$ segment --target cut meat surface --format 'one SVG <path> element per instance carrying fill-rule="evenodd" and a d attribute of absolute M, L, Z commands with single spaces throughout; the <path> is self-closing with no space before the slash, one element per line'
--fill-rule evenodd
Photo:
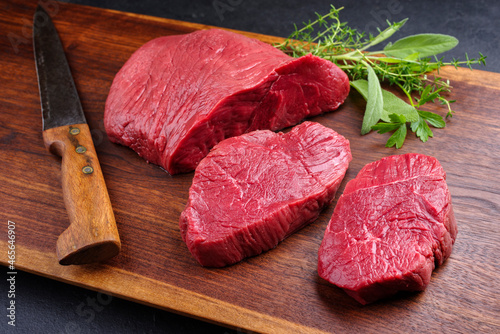
<path fill-rule="evenodd" d="M 224 140 L 215 146 L 212 150 L 200 163 L 196 169 L 192 185 L 189 192 L 189 200 L 180 218 L 180 228 L 182 237 L 193 256 L 202 266 L 221 267 L 236 263 L 247 257 L 257 255 L 274 247 L 285 238 L 316 219 L 323 208 L 332 201 L 352 158 L 348 140 L 334 131 L 315 122 L 304 122 L 285 134 L 261 130 Z"/>
<path fill-rule="evenodd" d="M 325 233 L 318 255 L 318 272 L 321 277 L 342 288 L 351 296 L 361 303 L 366 304 L 392 295 L 399 291 L 423 291 L 428 285 L 435 266 L 440 265 L 450 256 L 457 233 L 457 228 L 451 204 L 451 196 L 445 181 L 446 175 L 440 164 L 435 158 L 419 154 L 406 154 L 385 158 L 365 166 L 356 177 L 347 184 L 344 193 L 340 197 Z"/>
<path fill-rule="evenodd" d="M 111 141 L 130 147 L 146 160 L 161 166 L 171 174 L 192 171 L 213 146 L 223 139 L 259 129 L 277 130 L 297 124 L 304 118 L 336 109 L 345 99 L 350 91 L 347 75 L 333 63 L 311 55 L 298 58 L 292 58 L 272 46 L 239 34 L 217 29 L 195 31 L 191 34 L 160 37 L 149 42 L 136 51 L 117 74 L 112 84 L 106 103 L 104 118 L 105 129 Z"/>

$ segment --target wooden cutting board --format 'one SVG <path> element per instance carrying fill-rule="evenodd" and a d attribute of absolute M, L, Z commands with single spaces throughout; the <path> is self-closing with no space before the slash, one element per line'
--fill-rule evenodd
<path fill-rule="evenodd" d="M 103 129 L 103 113 L 106 97 L 114 76 L 131 54 L 145 42 L 163 35 L 187 33 L 207 26 L 74 5 L 45 1 L 61 36 L 95 143 L 114 209 L 123 247 L 119 256 L 103 264 L 65 267 L 58 264 L 55 254 L 56 239 L 67 226 L 68 222 L 61 191 L 60 159 L 45 150 L 42 139 L 40 106 L 31 39 L 31 25 L 36 2 L 2 1 L 0 12 L 0 79 L 0 179 L 1 263 L 7 266 L 7 221 L 16 223 L 16 268 L 22 270 L 156 307 L 231 327 L 269 333 L 332 332 L 500 332 L 500 231 L 499 227 L 500 185 L 497 174 L 500 162 L 500 75 L 483 71 L 444 69 L 440 74 L 450 79 L 453 89 L 450 98 L 459 100 L 454 106 L 456 113 L 444 130 L 435 130 L 435 137 L 424 144 L 412 136 L 401 150 L 384 148 L 387 136 L 372 133 L 363 137 L 359 135 L 364 105 L 363 99 L 354 91 L 339 110 L 311 119 L 339 131 L 351 141 L 353 160 L 337 196 L 342 193 L 345 184 L 366 164 L 388 155 L 417 152 L 437 157 L 446 170 L 459 230 L 453 253 L 446 263 L 433 273 L 431 283 L 426 292 L 400 295 L 395 298 L 363 307 L 340 290 L 319 278 L 316 271 L 317 251 L 335 203 L 325 210 L 317 221 L 290 237 L 273 250 L 230 267 L 221 269 L 203 269 L 190 255 L 180 236 L 178 225 L 179 216 L 186 202 L 193 174 L 170 176 L 155 165 L 148 164 L 129 149 L 109 142 Z M 271 43 L 276 38 L 241 32 Z M 430 106 L 432 110 L 445 111 L 439 106 Z"/>

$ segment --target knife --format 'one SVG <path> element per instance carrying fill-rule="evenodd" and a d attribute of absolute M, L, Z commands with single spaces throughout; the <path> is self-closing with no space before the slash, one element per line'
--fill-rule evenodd
<path fill-rule="evenodd" d="M 48 13 L 39 5 L 34 16 L 33 31 L 33 44 L 40 95 L 43 126 L 43 140 L 49 151 L 62 157 L 61 173 L 64 202 L 70 223 L 68 228 L 57 238 L 56 250 L 60 265 L 83 264 L 107 260 L 120 252 L 121 244 L 111 204 L 91 135 L 59 36 Z"/>

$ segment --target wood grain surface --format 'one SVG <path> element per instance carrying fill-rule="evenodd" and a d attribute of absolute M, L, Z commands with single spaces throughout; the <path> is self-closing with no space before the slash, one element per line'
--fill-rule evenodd
<path fill-rule="evenodd" d="M 187 33 L 206 26 L 74 5 L 44 1 L 60 34 L 89 125 L 112 203 L 122 243 L 121 253 L 105 263 L 79 266 L 62 266 L 58 264 L 55 249 L 57 238 L 69 225 L 61 190 L 60 158 L 48 152 L 43 144 L 40 106 L 31 39 L 31 24 L 36 2 L 2 1 L 0 13 L 0 31 L 5 32 L 0 42 L 0 185 L 1 220 L 0 262 L 7 266 L 7 220 L 16 223 L 16 265 L 19 269 L 138 302 L 235 328 L 268 333 L 358 332 L 495 333 L 500 331 L 499 228 L 500 184 L 497 177 L 500 159 L 500 75 L 483 71 L 443 69 L 441 75 L 450 79 L 453 89 L 450 98 L 459 100 L 454 106 L 456 113 L 444 130 L 434 130 L 435 137 L 424 144 L 412 136 L 400 150 L 384 148 L 387 136 L 372 133 L 362 137 L 359 133 L 365 101 L 354 91 L 338 110 L 312 119 L 334 129 L 350 140 L 353 160 L 337 195 L 365 164 L 389 155 L 415 152 L 436 156 L 446 171 L 459 231 L 452 257 L 433 273 L 430 285 L 425 292 L 402 294 L 388 300 L 363 307 L 340 290 L 317 276 L 317 251 L 335 203 L 323 212 L 318 220 L 287 239 L 273 250 L 224 269 L 202 269 L 191 256 L 181 239 L 178 224 L 180 214 L 186 204 L 193 173 L 171 176 L 158 167 L 147 163 L 128 148 L 110 143 L 103 129 L 104 105 L 113 77 L 130 55 L 145 42 L 163 35 Z M 271 37 L 248 34 L 268 42 L 277 40 Z M 446 112 L 437 105 L 428 108 Z"/>

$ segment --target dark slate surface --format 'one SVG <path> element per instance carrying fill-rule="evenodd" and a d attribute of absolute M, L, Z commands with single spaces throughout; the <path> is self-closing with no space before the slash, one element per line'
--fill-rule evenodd
<path fill-rule="evenodd" d="M 488 56 L 486 70 L 500 73 L 499 49 L 500 45 L 500 3 L 495 0 L 455 1 L 446 0 L 438 1 L 423 0 L 415 1 L 391 0 L 379 1 L 359 0 L 355 1 L 339 0 L 326 1 L 314 0 L 265 1 L 221 0 L 163 1 L 145 0 L 140 1 L 122 0 L 73 0 L 69 2 L 163 17 L 285 37 L 292 31 L 294 22 L 298 24 L 313 18 L 315 12 L 323 13 L 329 10 L 329 4 L 346 7 L 341 13 L 341 18 L 355 28 L 373 33 L 377 27 L 385 27 L 385 20 L 396 21 L 406 18 L 410 18 L 404 28 L 395 38 L 418 33 L 441 33 L 453 35 L 461 41 L 455 49 L 445 54 L 446 59 L 457 58 L 464 59 L 466 51 L 470 57 L 476 57 L 479 51 Z M 58 282 L 20 271 L 16 279 L 16 328 L 9 327 L 5 315 L 0 323 L 0 332 L 37 333 L 219 333 L 237 333 L 242 331 L 228 329 L 160 310 Z M 6 304 L 6 290 L 2 289 L 1 295 L 2 305 Z"/>

